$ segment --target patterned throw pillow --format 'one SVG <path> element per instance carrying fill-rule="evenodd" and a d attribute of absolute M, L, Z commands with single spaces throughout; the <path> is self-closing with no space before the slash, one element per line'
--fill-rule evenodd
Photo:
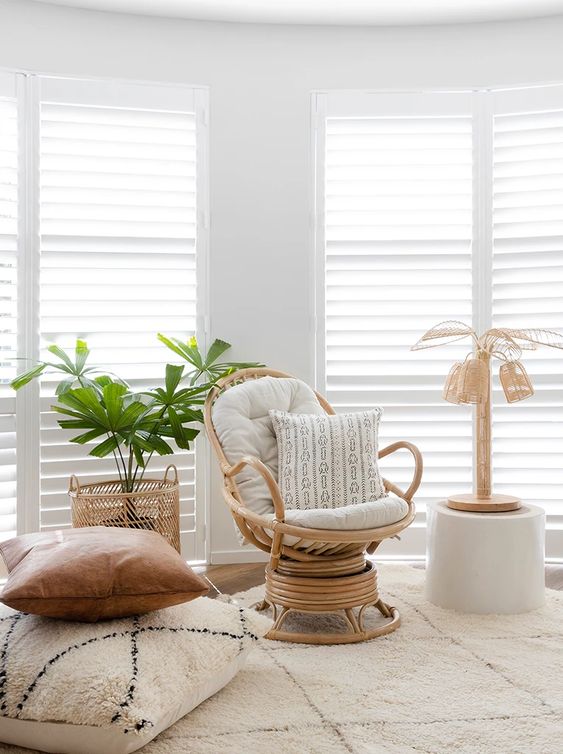
<path fill-rule="evenodd" d="M 330 415 L 295 414 L 274 410 L 269 412 L 278 442 L 278 479 L 286 509 L 337 508 L 376 500 L 387 495 L 377 466 L 378 430 L 382 409 L 377 408 L 366 412 Z"/>

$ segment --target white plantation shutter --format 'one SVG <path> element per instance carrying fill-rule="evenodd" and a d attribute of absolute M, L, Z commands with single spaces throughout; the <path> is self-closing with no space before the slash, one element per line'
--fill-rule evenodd
<path fill-rule="evenodd" d="M 354 411 L 381 404 L 384 408 L 380 434 L 380 447 L 402 438 L 416 442 L 425 457 L 424 481 L 417 497 L 417 509 L 423 514 L 425 503 L 471 485 L 471 410 L 441 401 L 441 388 L 453 360 L 463 358 L 471 347 L 469 343 L 415 352 L 408 350 L 426 329 L 444 319 L 472 320 L 472 110 L 470 95 L 404 95 L 358 96 L 329 94 L 325 112 L 321 114 L 324 210 L 321 287 L 317 301 L 324 307 L 324 331 L 320 335 L 319 376 L 329 400 L 340 411 Z M 389 478 L 405 488 L 413 474 L 409 455 L 400 453 L 382 465 Z"/>
<path fill-rule="evenodd" d="M 493 257 L 493 323 L 498 326 L 519 327 L 540 327 L 563 330 L 563 87 L 548 87 L 537 90 L 499 93 L 495 95 L 493 189 L 494 252 Z M 513 492 L 546 508 L 551 523 L 563 522 L 563 351 L 541 347 L 535 352 L 525 351 L 522 361 L 530 376 L 536 392 L 531 399 L 508 406 L 500 389 L 496 391 L 493 424 L 494 482 L 497 492 Z"/>
<path fill-rule="evenodd" d="M 423 525 L 425 503 L 453 492 L 471 490 L 472 446 L 471 407 L 447 405 L 441 398 L 442 383 L 451 365 L 470 351 L 470 342 L 411 353 L 408 348 L 429 326 L 445 319 L 459 319 L 482 331 L 492 326 L 563 329 L 563 86 L 469 93 L 382 94 L 333 92 L 316 96 L 318 289 L 317 296 L 318 383 L 341 411 L 383 404 L 382 443 L 404 438 L 413 440 L 424 453 L 425 471 L 417 500 L 418 522 Z M 560 556 L 563 525 L 563 351 L 541 348 L 524 352 L 523 360 L 537 393 L 527 401 L 508 405 L 498 383 L 499 362 L 494 361 L 493 459 L 495 492 L 516 494 L 545 508 L 548 515 L 547 556 Z M 403 554 L 422 555 L 425 540 L 408 530 Z M 409 475 L 398 458 L 386 466 L 390 477 L 404 484 Z"/>
<path fill-rule="evenodd" d="M 40 325 L 42 349 L 52 342 L 71 349 L 77 336 L 86 340 L 92 351 L 90 362 L 107 366 L 141 390 L 162 382 L 165 362 L 177 358 L 155 339 L 158 331 L 184 339 L 196 333 L 197 298 L 196 253 L 198 94 L 192 89 L 42 79 L 40 97 L 40 211 L 41 245 L 40 280 Z M 53 385 L 47 378 L 41 388 L 41 529 L 70 525 L 68 478 L 72 472 L 84 483 L 117 476 L 112 457 L 98 459 L 87 455 L 88 447 L 68 443 L 69 434 L 61 431 L 51 410 Z M 154 456 L 146 476 L 161 476 L 168 463 L 177 464 L 181 482 L 181 524 L 183 553 L 191 560 L 201 557 L 202 532 L 196 530 L 195 453 L 180 452 L 174 456 Z"/>
<path fill-rule="evenodd" d="M 16 79 L 14 75 L 0 74 L 0 540 L 14 536 L 17 529 L 16 512 L 16 423 L 14 394 L 8 384 L 15 375 L 17 348 L 17 280 L 18 234 L 18 110 L 16 94 Z"/>

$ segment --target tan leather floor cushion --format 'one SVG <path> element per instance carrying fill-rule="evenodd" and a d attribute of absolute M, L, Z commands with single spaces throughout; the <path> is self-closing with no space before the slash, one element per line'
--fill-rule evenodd
<path fill-rule="evenodd" d="M 150 531 L 109 527 L 89 527 L 23 535 L 0 543 L 0 551 L 8 569 L 9 575 L 0 598 L 3 603 L 19 611 L 56 618 L 90 622 L 139 614 L 185 602 L 207 593 L 208 585 L 185 562 L 160 534 Z"/>

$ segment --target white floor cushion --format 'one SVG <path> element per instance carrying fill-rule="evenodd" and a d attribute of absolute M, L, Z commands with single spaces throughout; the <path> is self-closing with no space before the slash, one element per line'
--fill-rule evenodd
<path fill-rule="evenodd" d="M 136 617 L 91 624 L 60 621 L 15 612 L 3 605 L 0 610 L 0 741 L 59 754 L 126 754 L 137 750 L 229 682 L 240 668 L 257 638 L 268 630 L 271 621 L 251 611 L 203 597 L 192 602 Z"/>
<path fill-rule="evenodd" d="M 408 504 L 402 499 L 392 494 L 378 500 L 332 509 L 286 510 L 285 523 L 311 528 L 345 530 L 357 530 L 383 527 L 399 521 L 408 514 Z"/>

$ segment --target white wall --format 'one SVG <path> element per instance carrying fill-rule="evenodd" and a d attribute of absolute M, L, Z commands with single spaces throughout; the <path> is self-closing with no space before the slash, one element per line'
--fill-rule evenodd
<path fill-rule="evenodd" d="M 545 83 L 563 80 L 563 18 L 508 23 L 409 28 L 324 28 L 205 23 L 100 13 L 46 6 L 23 0 L 0 0 L 0 66 L 66 75 L 101 76 L 190 83 L 210 86 L 211 253 L 210 268 L 212 334 L 236 343 L 236 357 L 258 359 L 313 381 L 312 259 L 310 171 L 310 92 L 316 89 L 453 87 Z M 214 485 L 211 516 L 212 550 L 218 559 L 237 549 L 232 526 Z"/>

